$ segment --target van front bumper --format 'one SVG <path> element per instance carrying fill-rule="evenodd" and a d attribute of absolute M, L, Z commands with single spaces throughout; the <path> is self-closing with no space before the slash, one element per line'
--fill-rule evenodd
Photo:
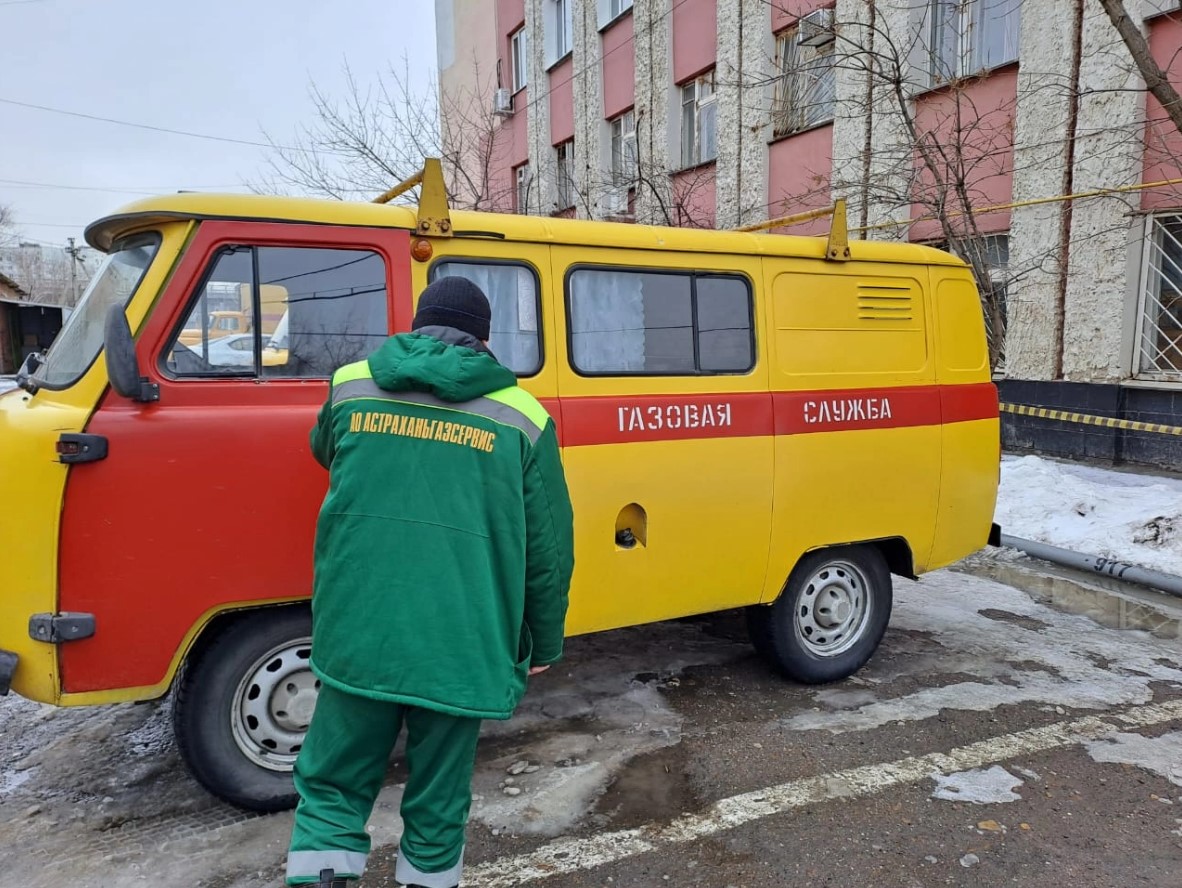
<path fill-rule="evenodd" d="M 12 678 L 17 666 L 19 658 L 17 654 L 1 649 L 0 650 L 0 696 L 6 696 L 9 692 Z"/>

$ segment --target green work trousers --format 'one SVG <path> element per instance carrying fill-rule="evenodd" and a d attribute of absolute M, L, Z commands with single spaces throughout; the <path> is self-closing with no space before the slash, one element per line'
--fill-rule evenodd
<path fill-rule="evenodd" d="M 384 779 L 394 744 L 405 722 L 408 729 L 406 755 L 409 774 L 400 809 L 404 824 L 395 875 L 398 882 L 433 888 L 451 888 L 459 884 L 467 818 L 471 800 L 471 784 L 480 720 L 443 714 L 435 711 L 367 698 L 325 686 L 321 688 L 314 715 L 295 767 L 295 783 L 299 796 L 287 866 L 287 885 L 315 884 L 322 870 L 333 869 L 338 878 L 358 879 L 363 873 L 371 842 L 365 827 Z"/>

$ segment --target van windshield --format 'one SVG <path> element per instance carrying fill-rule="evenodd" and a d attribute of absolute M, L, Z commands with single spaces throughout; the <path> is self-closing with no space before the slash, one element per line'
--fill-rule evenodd
<path fill-rule="evenodd" d="M 155 256 L 160 244 L 160 236 L 154 233 L 134 235 L 117 242 L 51 346 L 45 360 L 32 377 L 36 385 L 50 389 L 61 389 L 72 385 L 85 374 L 97 357 L 103 345 L 106 315 L 110 307 L 127 305 Z"/>

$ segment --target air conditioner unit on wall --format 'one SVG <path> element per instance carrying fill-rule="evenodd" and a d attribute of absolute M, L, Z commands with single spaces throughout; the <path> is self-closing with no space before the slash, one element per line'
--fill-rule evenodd
<path fill-rule="evenodd" d="M 801 46 L 821 46 L 832 42 L 835 38 L 834 8 L 817 9 L 799 19 L 797 29 L 797 44 Z"/>
<path fill-rule="evenodd" d="M 512 95 L 509 89 L 505 88 L 499 88 L 494 91 L 493 113 L 502 116 L 509 116 L 513 114 L 513 108 Z"/>

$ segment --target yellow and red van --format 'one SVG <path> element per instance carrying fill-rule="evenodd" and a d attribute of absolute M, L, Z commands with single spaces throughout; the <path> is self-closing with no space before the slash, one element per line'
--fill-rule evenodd
<path fill-rule="evenodd" d="M 45 358 L 24 368 L 21 388 L 0 396 L 0 532 L 8 547 L 0 566 L 0 689 L 50 704 L 81 705 L 160 698 L 172 689 L 177 740 L 193 774 L 213 792 L 242 806 L 269 811 L 293 804 L 290 771 L 315 703 L 317 684 L 308 668 L 313 530 L 327 477 L 308 455 L 308 434 L 334 368 L 369 354 L 388 334 L 409 328 L 416 295 L 438 275 L 464 275 L 481 285 L 493 304 L 492 350 L 550 410 L 558 425 L 576 516 L 576 568 L 567 627 L 571 635 L 743 606 L 756 648 L 787 676 L 807 683 L 840 680 L 865 664 L 883 636 L 892 604 L 891 574 L 911 577 L 956 561 L 987 543 L 998 482 L 998 412 L 977 291 L 965 264 L 944 252 L 906 243 L 845 242 L 842 214 L 829 239 L 448 211 L 437 167 L 428 167 L 418 208 L 254 196 L 173 195 L 140 201 L 90 225 L 86 239 L 108 258 Z M 282 343 L 257 332 L 244 361 L 219 362 L 207 342 L 184 344 L 181 331 L 201 324 L 217 294 L 244 290 L 261 318 L 261 293 L 283 288 Z"/>

